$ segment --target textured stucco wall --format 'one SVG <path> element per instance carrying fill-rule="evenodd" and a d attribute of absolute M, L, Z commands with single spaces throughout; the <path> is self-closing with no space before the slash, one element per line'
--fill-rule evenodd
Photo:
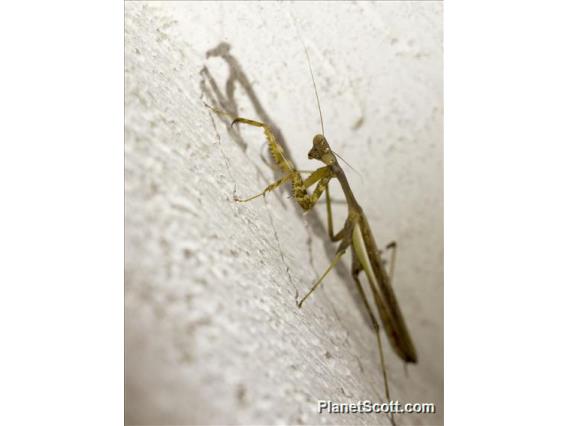
<path fill-rule="evenodd" d="M 348 256 L 301 310 L 295 306 L 296 296 L 303 295 L 328 264 L 335 250 L 325 235 L 323 207 L 304 216 L 283 190 L 246 204 L 233 203 L 233 193 L 243 196 L 257 193 L 274 179 L 275 173 L 263 160 L 262 132 L 244 127 L 229 133 L 224 122 L 204 108 L 202 99 L 221 99 L 225 109 L 237 109 L 241 116 L 269 121 L 278 126 L 292 158 L 300 168 L 316 168 L 306 157 L 313 135 L 319 131 L 319 118 L 301 41 L 293 23 L 293 14 L 310 53 L 322 105 L 326 135 L 332 145 L 362 176 L 346 168 L 356 196 L 366 210 L 380 247 L 395 239 L 399 245 L 394 286 L 419 354 L 419 365 L 408 367 L 408 375 L 388 345 L 386 351 L 393 400 L 437 403 L 437 415 L 408 415 L 398 418 L 398 424 L 441 424 L 443 405 L 443 362 L 442 5 L 434 2 L 334 3 L 125 3 L 125 76 L 126 328 L 126 422 L 134 424 L 388 424 L 388 417 L 376 414 L 320 415 L 315 412 L 317 399 L 347 402 L 362 400 L 384 401 L 375 337 L 368 326 L 349 275 Z M 335 218 L 337 230 L 344 219 L 344 206 L 337 204 Z M 338 186 L 333 184 L 333 198 L 342 199 Z"/>

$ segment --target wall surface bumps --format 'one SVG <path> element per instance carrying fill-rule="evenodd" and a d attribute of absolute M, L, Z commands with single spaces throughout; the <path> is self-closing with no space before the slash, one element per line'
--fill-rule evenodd
<path fill-rule="evenodd" d="M 126 361 L 126 423 L 140 424 L 390 424 L 382 414 L 316 414 L 318 399 L 346 402 L 385 399 L 375 339 L 351 281 L 347 256 L 299 311 L 294 300 L 304 294 L 333 258 L 335 247 L 328 241 L 322 205 L 304 216 L 284 189 L 243 205 L 233 202 L 233 193 L 243 197 L 257 193 L 279 175 L 269 166 L 262 131 L 244 126 L 230 131 L 224 118 L 213 115 L 202 103 L 218 101 L 224 109 L 277 126 L 290 156 L 302 170 L 319 167 L 306 157 L 314 134 L 320 131 L 319 116 L 301 39 L 308 47 L 321 102 L 326 135 L 332 147 L 358 171 L 345 167 L 354 192 L 367 214 L 380 247 L 395 239 L 399 245 L 394 287 L 418 351 L 419 364 L 408 368 L 408 375 L 390 347 L 385 347 L 393 398 L 405 402 L 435 402 L 437 414 L 401 416 L 397 424 L 442 424 L 443 403 L 443 139 L 442 5 L 434 2 L 331 3 L 131 2 L 125 3 L 125 43 Z M 345 206 L 337 202 L 334 215 L 336 230 L 343 224 Z M 337 183 L 332 186 L 332 198 L 343 199 Z"/>

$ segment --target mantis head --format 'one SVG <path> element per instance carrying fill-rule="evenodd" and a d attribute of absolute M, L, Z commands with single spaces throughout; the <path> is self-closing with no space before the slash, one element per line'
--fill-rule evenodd
<path fill-rule="evenodd" d="M 308 156 L 309 159 L 314 159 L 319 160 L 328 165 L 332 165 L 337 161 L 325 137 L 321 134 L 317 134 L 313 139 L 313 148 L 309 151 Z"/>

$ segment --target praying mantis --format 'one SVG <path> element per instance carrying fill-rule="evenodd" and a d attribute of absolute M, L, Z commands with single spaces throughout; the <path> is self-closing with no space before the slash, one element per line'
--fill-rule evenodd
<path fill-rule="evenodd" d="M 301 173 L 287 157 L 269 125 L 262 122 L 240 117 L 232 117 L 231 125 L 242 124 L 262 128 L 268 143 L 268 148 L 274 162 L 283 174 L 281 178 L 267 186 L 262 192 L 245 199 L 234 198 L 238 202 L 249 202 L 272 191 L 289 182 L 291 183 L 292 197 L 304 211 L 310 211 L 317 202 L 325 190 L 326 196 L 326 203 L 328 234 L 332 242 L 339 242 L 335 257 L 325 271 L 301 300 L 297 304 L 300 309 L 305 301 L 321 284 L 329 272 L 333 269 L 350 247 L 352 247 L 351 275 L 370 317 L 377 340 L 387 400 L 391 400 L 380 332 L 380 327 L 359 278 L 360 272 L 365 271 L 374 302 L 389 342 L 400 359 L 406 363 L 417 363 L 417 354 L 391 284 L 393 267 L 391 262 L 390 274 L 386 271 L 381 255 L 362 207 L 358 203 L 351 189 L 345 173 L 337 159 L 338 155 L 333 151 L 324 135 L 322 115 L 314 77 L 306 50 L 322 125 L 322 133 L 314 136 L 308 158 L 321 161 L 324 165 L 313 172 L 304 180 Z M 329 182 L 334 178 L 339 181 L 347 203 L 348 213 L 343 228 L 334 234 Z M 231 116 L 226 113 L 210 106 L 206 105 L 216 113 Z M 390 243 L 386 249 L 396 249 L 396 243 Z M 309 194 L 308 189 L 315 185 L 315 189 Z M 391 421 L 394 425 L 394 418 L 391 414 Z"/>

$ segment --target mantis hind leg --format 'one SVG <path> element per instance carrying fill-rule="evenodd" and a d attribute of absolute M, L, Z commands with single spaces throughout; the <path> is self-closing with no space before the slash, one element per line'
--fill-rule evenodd
<path fill-rule="evenodd" d="M 385 250 L 390 250 L 391 252 L 390 258 L 388 264 L 389 262 L 389 270 L 388 274 L 390 279 L 391 285 L 392 285 L 394 274 L 394 270 L 396 257 L 397 245 L 396 241 L 392 241 L 387 245 Z"/>
<path fill-rule="evenodd" d="M 370 318 L 376 335 L 378 345 L 381 368 L 383 375 L 385 393 L 387 401 L 391 401 L 386 367 L 384 358 L 383 347 L 381 338 L 379 325 L 371 309 L 365 293 L 358 277 L 360 273 L 363 269 L 357 258 L 356 253 L 353 253 L 352 268 L 352 277 L 355 282 Z M 393 426 L 395 426 L 394 413 L 391 412 L 390 420 Z"/>

